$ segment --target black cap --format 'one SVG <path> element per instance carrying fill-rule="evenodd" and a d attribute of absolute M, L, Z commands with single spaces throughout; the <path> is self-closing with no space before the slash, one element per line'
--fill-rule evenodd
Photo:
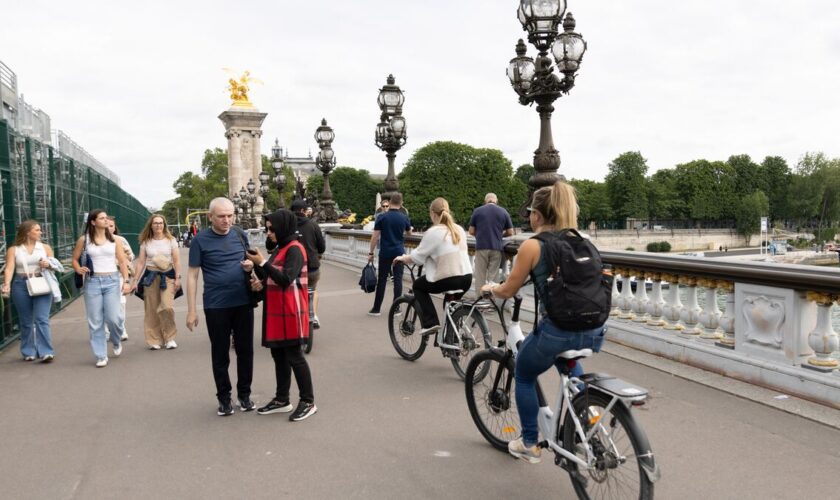
<path fill-rule="evenodd" d="M 306 201 L 302 199 L 297 199 L 292 202 L 291 207 L 291 211 L 296 212 L 301 211 L 306 209 L 307 207 Z"/>

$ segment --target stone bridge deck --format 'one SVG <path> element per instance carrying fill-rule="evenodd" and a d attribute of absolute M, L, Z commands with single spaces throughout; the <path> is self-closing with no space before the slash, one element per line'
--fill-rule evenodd
<path fill-rule="evenodd" d="M 475 430 L 466 406 L 462 384 L 447 361 L 431 348 L 414 364 L 398 359 L 388 339 L 385 317 L 366 316 L 373 297 L 358 291 L 356 271 L 325 263 L 319 318 L 323 321 L 310 358 L 319 413 L 303 423 L 291 423 L 282 415 L 237 414 L 227 418 L 217 417 L 204 316 L 196 333 L 185 330 L 186 301 L 176 301 L 179 349 L 152 352 L 143 348 L 141 301 L 129 297 L 128 340 L 122 356 L 97 370 L 89 347 L 83 301 L 79 300 L 51 320 L 58 358 L 50 365 L 21 362 L 15 343 L 0 354 L 1 497 L 10 499 L 139 498 L 492 498 L 573 498 L 569 477 L 549 460 L 533 467 L 492 449 Z M 838 412 L 793 399 L 775 399 L 776 393 L 736 384 L 700 371 L 669 370 L 667 363 L 648 362 L 613 345 L 585 364 L 588 370 L 606 371 L 652 389 L 649 403 L 635 412 L 647 432 L 664 475 L 655 488 L 658 498 L 836 498 L 840 493 L 840 436 Z M 258 404 L 268 401 L 274 392 L 273 367 L 268 350 L 256 346 L 253 397 Z"/>

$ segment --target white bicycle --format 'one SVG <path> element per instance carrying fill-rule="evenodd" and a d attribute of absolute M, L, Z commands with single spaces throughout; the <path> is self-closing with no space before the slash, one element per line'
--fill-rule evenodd
<path fill-rule="evenodd" d="M 539 446 L 554 453 L 554 464 L 567 471 L 579 498 L 653 498 L 653 484 L 660 476 L 648 439 L 631 412 L 632 407 L 643 405 L 648 394 L 647 390 L 605 374 L 588 373 L 578 378 L 569 375 L 577 360 L 593 355 L 591 348 L 578 351 L 565 351 L 557 356 L 560 366 L 560 384 L 554 407 L 549 407 L 537 380 L 537 393 L 540 406 L 538 423 L 541 439 Z M 516 352 L 524 337 L 518 321 L 522 297 L 516 295 L 510 324 L 505 327 L 503 307 L 496 307 L 507 338 L 496 347 L 476 353 L 468 365 L 465 382 L 466 397 L 471 416 L 482 435 L 497 449 L 507 452 L 508 442 L 520 436 L 521 430 L 515 399 L 514 374 Z"/>

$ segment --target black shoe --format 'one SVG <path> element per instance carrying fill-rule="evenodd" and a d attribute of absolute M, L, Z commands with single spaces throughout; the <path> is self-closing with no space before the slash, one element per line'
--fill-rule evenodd
<path fill-rule="evenodd" d="M 232 405 L 230 401 L 220 401 L 219 407 L 217 411 L 217 415 L 222 416 L 229 416 L 235 413 Z"/>
<path fill-rule="evenodd" d="M 287 413 L 291 411 L 293 407 L 289 401 L 283 402 L 279 401 L 276 399 L 272 399 L 268 404 L 256 410 L 259 415 L 265 415 L 275 413 Z"/>
<path fill-rule="evenodd" d="M 301 401 L 295 410 L 290 417 L 290 421 L 300 421 L 305 419 L 317 412 L 317 408 L 314 403 L 310 402 Z"/>
<path fill-rule="evenodd" d="M 251 411 L 255 409 L 255 405 L 253 401 L 249 398 L 245 398 L 247 399 L 239 399 L 239 403 L 240 409 L 243 412 L 247 412 Z"/>

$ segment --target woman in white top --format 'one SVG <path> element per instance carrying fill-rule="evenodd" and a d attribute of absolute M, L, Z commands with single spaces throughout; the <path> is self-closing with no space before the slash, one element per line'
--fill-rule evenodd
<path fill-rule="evenodd" d="M 37 221 L 27 220 L 20 224 L 12 246 L 7 251 L 2 295 L 9 295 L 17 310 L 21 337 L 20 350 L 25 361 L 32 361 L 38 356 L 44 363 L 54 360 L 55 352 L 52 344 L 49 317 L 53 295 L 49 294 L 34 296 L 29 295 L 26 282 L 29 276 L 40 276 L 43 270 L 50 267 L 47 259 L 53 257 L 53 251 L 50 246 L 41 242 L 41 226 Z"/>
<path fill-rule="evenodd" d="M 128 260 L 129 268 L 129 276 L 131 277 L 132 268 L 131 263 L 135 260 L 135 256 L 131 247 L 127 240 L 121 236 L 115 220 L 115 216 L 108 216 L 109 225 L 108 229 L 114 237 L 116 243 L 122 246 Z M 122 333 L 119 340 L 123 341 L 128 340 L 128 334 L 125 326 L 126 308 L 126 295 L 120 295 L 120 306 L 119 329 Z M 120 287 L 121 289 L 124 283 L 121 280 Z M 107 333 L 110 337 L 110 332 Z"/>
<path fill-rule="evenodd" d="M 105 367 L 108 362 L 107 343 L 105 331 L 106 323 L 111 333 L 111 341 L 113 345 L 113 355 L 117 358 L 122 352 L 122 344 L 120 338 L 122 332 L 119 328 L 120 295 L 127 293 L 131 290 L 128 280 L 128 260 L 122 245 L 117 245 L 113 236 L 108 229 L 109 223 L 107 215 L 103 210 L 95 209 L 90 212 L 87 219 L 85 234 L 78 239 L 73 251 L 72 264 L 76 273 L 85 276 L 84 297 L 92 350 L 96 358 L 96 367 Z M 88 258 L 82 264 L 79 261 L 83 251 Z M 92 265 L 92 271 L 87 265 L 88 259 Z M 124 285 L 120 286 L 122 276 Z"/>
<path fill-rule="evenodd" d="M 135 266 L 135 286 L 143 289 L 144 309 L 144 328 L 146 345 L 153 350 L 159 350 L 163 345 L 167 349 L 178 348 L 174 339 L 177 333 L 174 316 L 174 300 L 176 292 L 181 288 L 181 279 L 178 243 L 169 230 L 164 217 L 159 214 L 154 214 L 148 220 L 139 237 L 140 248 L 138 259 Z"/>
<path fill-rule="evenodd" d="M 472 268 L 469 257 L 465 230 L 456 224 L 450 212 L 448 202 L 443 198 L 437 198 L 430 204 L 430 216 L 434 225 L 425 232 L 419 245 L 410 253 L 393 260 L 405 263 L 412 263 L 424 266 L 424 275 L 417 279 L 412 288 L 421 310 L 421 334 L 431 334 L 439 329 L 439 319 L 433 303 L 430 294 L 454 290 L 469 290 L 472 282 Z"/>

